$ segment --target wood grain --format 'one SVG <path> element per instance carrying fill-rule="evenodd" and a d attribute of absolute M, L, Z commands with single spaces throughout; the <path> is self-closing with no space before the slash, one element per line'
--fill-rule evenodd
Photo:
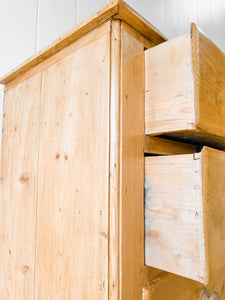
<path fill-rule="evenodd" d="M 225 123 L 224 119 L 225 113 L 225 54 L 221 51 L 197 28 L 195 24 L 192 24 L 189 33 L 185 34 L 146 51 L 146 118 L 145 116 L 146 128 L 145 133 L 151 135 L 157 135 L 162 134 L 204 145 L 225 149 Z"/>
<path fill-rule="evenodd" d="M 146 263 L 182 276 L 190 278 L 205 284 L 209 295 L 218 294 L 222 300 L 225 296 L 224 285 L 225 264 L 223 258 L 225 254 L 224 214 L 225 204 L 224 190 L 225 164 L 225 152 L 210 148 L 204 147 L 200 154 L 192 156 L 191 154 L 168 156 L 146 157 L 145 206 Z M 146 295 L 157 298 L 165 292 L 165 287 L 169 284 L 168 290 L 170 299 L 199 299 L 202 284 L 167 273 L 163 275 L 156 272 L 156 277 L 146 285 Z M 189 259 L 189 265 L 185 264 Z M 159 296 L 155 296 L 156 290 Z"/>
<path fill-rule="evenodd" d="M 1 84 L 6 84 L 17 77 L 21 75 L 25 72 L 34 67 L 43 61 L 80 38 L 82 36 L 89 32 L 112 17 L 112 16 L 118 12 L 118 0 L 113 0 L 110 2 L 101 9 L 74 27 L 48 46 L 34 55 L 23 63 L 1 78 L 0 81 Z"/>
<path fill-rule="evenodd" d="M 178 154 L 182 154 L 195 153 L 197 150 L 195 145 L 188 144 L 171 140 L 170 140 L 163 138 L 149 136 L 145 135 L 145 139 L 144 152 L 147 154 L 168 155 Z"/>
<path fill-rule="evenodd" d="M 146 76 L 145 87 L 146 91 L 145 96 L 145 134 L 157 135 L 163 133 L 171 132 L 194 128 L 195 118 L 194 109 L 193 88 L 192 63 L 191 57 L 190 32 L 179 37 L 145 51 L 145 62 Z"/>
<path fill-rule="evenodd" d="M 162 156 L 148 157 L 145 158 L 145 263 L 150 266 L 170 272 L 205 283 L 208 281 L 208 274 L 205 249 L 204 222 L 202 195 L 201 160 L 196 154 L 185 154 L 183 155 Z"/>
<path fill-rule="evenodd" d="M 120 213 L 119 209 L 120 205 L 120 150 L 121 144 L 120 136 L 121 126 L 120 113 L 121 107 L 120 105 L 121 101 L 120 97 L 121 59 L 121 21 L 112 20 L 111 31 L 111 82 L 110 105 L 110 171 L 109 194 L 109 222 L 110 226 L 109 231 L 110 231 L 109 238 L 109 299 L 119 299 L 120 278 L 119 275 L 120 269 L 119 242 L 120 244 L 119 235 L 119 220 Z"/>
<path fill-rule="evenodd" d="M 144 48 L 150 48 L 152 44 L 136 31 L 120 20 L 112 20 L 111 49 L 111 89 L 110 112 L 110 187 L 109 191 L 110 199 L 110 210 L 109 214 L 110 218 L 109 269 L 109 299 L 141 299 L 142 295 L 142 288 L 144 284 L 144 231 L 143 216 L 144 212 L 143 203 L 144 153 Z M 139 182 L 140 186 L 134 186 L 133 182 Z"/>
<path fill-rule="evenodd" d="M 208 256 L 208 264 L 209 282 L 207 288 L 210 294 L 216 291 L 223 300 L 225 297 L 225 292 L 224 288 L 225 284 L 225 263 L 224 259 L 225 253 L 225 220 L 224 216 L 225 204 L 224 183 L 225 173 L 225 152 L 205 147 L 202 152 L 203 193 L 204 209 L 204 222 Z"/>
<path fill-rule="evenodd" d="M 39 179 L 38 194 L 36 263 L 35 294 L 36 299 L 108 299 L 108 193 L 109 171 L 109 109 L 110 55 L 110 20 L 97 29 L 99 36 L 84 47 L 65 57 L 43 71 L 42 101 L 40 139 Z"/>
<path fill-rule="evenodd" d="M 48 58 L 47 58 L 37 65 L 18 76 L 7 84 L 6 86 L 5 84 L 5 91 L 7 91 L 19 84 L 19 83 L 36 74 L 44 70 L 62 59 L 66 56 L 71 55 L 74 51 L 78 51 L 78 49 L 85 48 L 90 42 L 90 40 L 94 40 L 98 38 L 98 30 L 93 30 L 86 34 L 80 37 L 80 38 L 58 52 Z"/>
<path fill-rule="evenodd" d="M 141 35 L 123 22 L 121 30 L 121 98 L 120 141 L 120 201 L 120 220 L 119 224 L 120 228 L 120 299 L 127 299 L 134 300 L 141 299 L 144 279 L 144 222 L 143 218 L 144 210 L 143 204 L 144 162 L 144 154 L 143 150 L 144 146 L 144 41 Z"/>
<path fill-rule="evenodd" d="M 207 298 L 205 299 L 217 300 L 221 300 L 225 298 L 224 291 L 224 271 L 218 276 L 217 291 L 214 287 L 206 286 L 206 287 L 202 284 L 196 281 L 191 280 L 177 275 L 165 272 L 154 278 L 145 289 L 144 294 L 144 300 L 171 300 L 169 299 L 178 300 L 203 300 L 202 296 L 209 296 L 212 298 Z"/>
<path fill-rule="evenodd" d="M 144 142 L 144 49 L 155 45 L 137 31 L 120 20 L 107 20 L 116 7 L 115 2 L 111 2 L 109 11 L 100 13 L 100 23 L 92 23 L 73 33 L 63 36 L 59 44 L 55 44 L 28 61 L 9 76 L 5 89 L 8 95 L 18 88 L 37 76 L 42 78 L 39 89 L 38 129 L 34 136 L 36 153 L 34 158 L 36 177 L 35 215 L 31 217 L 33 226 L 29 233 L 33 239 L 33 256 L 32 285 L 26 295 L 41 299 L 127 299 L 141 299 L 142 289 L 144 282 L 144 226 L 143 222 Z M 23 91 L 33 104 L 33 98 L 29 95 L 34 87 L 31 84 L 29 92 Z M 138 16 L 131 13 L 135 28 L 135 21 Z M 28 177 L 22 176 L 21 180 L 24 184 Z M 24 299 L 23 291 L 16 296 Z M 30 264 L 27 264 L 24 272 L 28 272 L 27 267 L 31 270 Z M 25 138 L 21 142 L 23 146 L 27 143 Z M 27 136 L 32 133 L 26 128 Z M 143 19 L 139 25 L 143 26 Z M 27 255 L 26 248 L 23 255 Z"/>
<path fill-rule="evenodd" d="M 41 74 L 39 73 L 20 84 L 6 93 L 4 105 L 3 126 L 2 145 L 0 195 L 0 270 L 1 277 L 0 284 L 0 299 L 5 300 L 28 300 L 33 299 L 35 263 L 36 212 L 37 198 L 37 178 L 39 131 L 41 80 Z"/>
<path fill-rule="evenodd" d="M 115 15 L 114 14 L 113 19 L 117 19 L 125 21 L 128 24 L 141 34 L 143 36 L 149 40 L 154 44 L 157 45 L 167 40 L 167 38 L 156 28 L 145 19 L 124 1 L 119 0 L 118 12 L 119 13 Z"/>
<path fill-rule="evenodd" d="M 224 138 L 225 136 L 225 122 L 224 120 L 225 112 L 225 54 L 214 44 L 213 44 L 193 23 L 191 27 L 192 33 L 192 45 L 193 67 L 195 81 L 195 93 L 196 97 L 195 101 L 197 114 L 196 125 L 199 130 L 216 136 Z"/>

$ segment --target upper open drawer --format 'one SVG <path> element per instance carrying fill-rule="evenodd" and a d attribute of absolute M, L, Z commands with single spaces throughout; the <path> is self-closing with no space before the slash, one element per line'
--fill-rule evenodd
<path fill-rule="evenodd" d="M 179 138 L 184 138 L 193 142 L 214 146 L 225 149 L 225 55 L 209 40 L 204 35 L 193 23 L 190 32 L 145 51 L 146 83 L 145 131 L 149 135 L 157 135 L 162 134 Z"/>

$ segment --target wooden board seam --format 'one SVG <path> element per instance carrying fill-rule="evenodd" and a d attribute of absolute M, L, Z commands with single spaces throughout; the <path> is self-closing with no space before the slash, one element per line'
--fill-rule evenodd
<path fill-rule="evenodd" d="M 109 209 L 108 216 L 109 224 L 109 258 L 108 262 L 109 266 L 108 295 L 109 299 L 118 298 L 120 289 L 119 272 L 119 220 L 120 222 L 119 213 L 120 185 L 120 141 L 119 137 L 120 127 L 120 69 L 121 62 L 120 60 L 121 46 L 121 22 L 119 21 L 111 20 L 110 57 L 110 79 L 109 124 L 109 167 Z M 115 44 L 118 40 L 119 44 Z"/>
<path fill-rule="evenodd" d="M 37 214 L 38 206 L 38 202 L 39 192 L 38 194 L 39 188 L 38 190 L 39 184 L 39 163 L 40 145 L 40 137 L 41 121 L 41 117 L 42 99 L 42 89 L 43 85 L 42 76 L 42 71 L 39 73 L 41 73 L 40 92 L 40 102 L 39 115 L 38 134 L 38 138 L 37 163 L 37 182 L 36 201 L 36 206 L 35 223 L 36 221 L 35 230 L 35 239 L 34 258 L 34 275 L 33 294 L 33 299 L 35 299 L 35 293 L 36 275 L 36 255 L 37 235 L 37 220 L 38 212 Z"/>

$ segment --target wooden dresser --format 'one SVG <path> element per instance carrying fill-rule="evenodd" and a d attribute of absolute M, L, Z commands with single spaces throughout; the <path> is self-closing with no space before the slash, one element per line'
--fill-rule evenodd
<path fill-rule="evenodd" d="M 214 45 L 192 23 L 190 32 L 169 42 L 151 25 L 121 0 L 114 0 L 1 79 L 0 83 L 5 85 L 0 186 L 0 300 L 98 300 L 102 299 L 139 300 L 209 299 L 211 295 L 225 300 L 225 152 L 221 151 L 225 148 L 225 55 Z"/>

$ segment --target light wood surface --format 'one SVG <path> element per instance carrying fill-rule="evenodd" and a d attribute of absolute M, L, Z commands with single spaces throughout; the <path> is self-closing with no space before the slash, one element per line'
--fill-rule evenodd
<path fill-rule="evenodd" d="M 142 299 L 194 299 L 198 300 L 204 284 L 165 271 L 144 266 L 144 207 L 143 203 L 144 173 L 144 153 L 165 155 L 195 153 L 196 146 L 155 137 L 144 137 L 144 96 L 151 91 L 144 83 L 144 50 L 164 40 L 159 33 L 122 1 L 112 1 L 104 8 L 6 77 L 6 117 L 4 129 L 10 127 L 3 135 L 3 152 L 4 162 L 2 169 L 1 195 L 5 198 L 0 204 L 2 215 L 0 232 L 2 236 L 0 253 L 2 260 L 1 269 L 6 275 L 0 285 L 4 299 L 65 299 Z M 223 231 L 223 179 L 225 175 L 222 169 L 224 153 L 206 148 L 199 154 L 175 155 L 162 169 L 151 163 L 151 168 L 155 168 L 156 191 L 152 197 L 157 199 L 166 175 L 168 183 L 161 195 L 161 203 L 154 212 L 154 233 L 150 232 L 149 239 L 153 248 L 158 242 L 165 252 L 174 248 L 184 252 L 185 261 L 176 252 L 166 265 L 171 270 L 174 256 L 176 262 L 173 271 L 206 283 L 207 296 L 217 292 L 222 300 L 224 296 Z M 209 119 L 210 133 L 205 126 L 209 111 L 202 108 L 206 82 L 209 89 L 206 93 L 218 96 L 216 114 L 220 111 L 223 74 L 204 77 L 211 69 L 215 70 L 219 61 L 209 60 L 207 52 L 212 57 L 219 57 L 220 53 L 192 24 L 193 31 L 170 45 L 173 63 L 167 67 L 173 69 L 174 58 L 182 60 L 178 65 L 175 77 L 183 78 L 182 82 L 176 84 L 181 105 L 176 112 L 176 117 L 167 127 L 168 116 L 172 111 L 171 107 L 163 105 L 163 97 L 159 102 L 158 112 L 163 108 L 168 111 L 160 116 L 165 119 L 163 132 L 177 122 L 183 127 L 177 138 L 192 139 L 198 143 L 209 141 L 220 148 L 223 143 L 222 132 L 218 131 L 221 137 L 216 136 L 216 129 Z M 172 196 L 165 209 L 160 212 L 170 191 Z M 161 267 L 169 256 L 157 257 Z M 34 125 L 32 133 L 27 125 L 32 118 Z M 175 44 L 183 46 L 174 55 Z M 202 79 L 193 86 L 193 76 Z M 220 127 L 224 119 L 221 114 L 217 120 Z M 155 231 L 165 229 L 164 234 L 157 236 Z M 17 161 L 16 151 L 11 149 L 15 149 L 24 160 Z M 145 158 L 164 160 L 167 156 Z M 9 204 L 9 195 L 18 202 Z M 18 130 L 9 132 L 16 122 Z M 171 237 L 173 243 L 160 242 Z M 165 47 L 164 54 L 168 54 L 166 43 L 159 47 Z M 217 83 L 221 88 L 217 90 L 212 89 Z M 27 171 L 20 172 L 21 167 L 27 167 Z M 198 60 L 205 66 L 199 69 Z M 166 217 L 160 222 L 159 214 Z M 194 50 L 198 42 L 200 50 Z M 182 91 L 188 86 L 185 96 Z M 187 129 L 183 120 L 190 125 Z M 218 69 L 222 73 L 223 64 Z M 184 70 L 183 77 L 178 74 Z M 158 91 L 164 86 L 159 84 Z M 181 157 L 190 157 L 183 161 Z M 179 164 L 175 164 L 176 156 Z"/>
<path fill-rule="evenodd" d="M 128 299 L 132 300 L 141 299 L 144 276 L 144 222 L 143 218 L 144 210 L 143 204 L 144 178 L 144 154 L 143 150 L 144 146 L 144 85 L 144 40 L 142 36 L 122 21 L 121 34 L 121 69 L 120 112 L 121 116 L 120 123 L 120 195 L 119 203 L 120 211 L 119 232 L 120 230 L 120 245 L 119 249 L 120 253 L 120 299 Z"/>
<path fill-rule="evenodd" d="M 195 154 L 186 154 L 182 155 L 163 156 L 145 157 L 145 263 L 150 266 L 180 275 L 202 282 L 207 282 L 208 278 L 208 273 L 206 267 L 206 261 L 203 216 L 202 193 L 201 164 L 201 159 Z"/>
<path fill-rule="evenodd" d="M 109 269 L 109 299 L 142 299 L 142 288 L 144 284 L 144 227 L 143 216 L 144 212 L 143 201 L 144 161 L 144 52 L 144 47 L 148 47 L 153 46 L 146 39 L 128 25 L 118 20 L 112 20 L 112 26 L 111 49 L 111 91 L 110 114 L 110 205 L 110 252 L 109 260 L 110 264 Z M 138 182 L 138 185 L 134 185 L 133 182 Z"/>
<path fill-rule="evenodd" d="M 145 52 L 145 63 L 146 75 L 145 87 L 146 91 L 145 114 L 145 134 L 157 135 L 161 133 L 165 133 L 178 130 L 190 129 L 194 126 L 195 118 L 193 107 L 194 103 L 193 94 L 193 83 L 190 38 L 190 32 L 177 38 L 168 41 L 157 47 L 153 47 Z"/>
<path fill-rule="evenodd" d="M 195 89 L 194 92 L 196 96 L 195 102 L 197 114 L 196 115 L 196 125 L 198 130 L 220 137 L 225 138 L 225 87 L 225 54 L 217 47 L 193 24 L 191 25 L 192 34 L 192 46 L 193 68 L 195 84 L 194 85 Z"/>
<path fill-rule="evenodd" d="M 4 107 L 2 145 L 0 195 L 0 299 L 15 300 L 27 300 L 34 299 L 33 291 L 34 287 L 36 222 L 37 188 L 37 175 L 39 134 L 40 100 L 41 74 L 39 73 L 25 81 L 13 89 L 6 93 Z"/>
<path fill-rule="evenodd" d="M 55 54 L 44 60 L 39 64 L 25 72 L 16 77 L 13 80 L 6 84 L 4 88 L 6 92 L 17 85 L 21 82 L 34 75 L 35 74 L 40 72 L 44 70 L 50 66 L 58 62 L 66 56 L 70 55 L 71 54 L 79 49 L 85 48 L 90 42 L 90 40 L 94 40 L 98 38 L 98 32 L 97 30 L 93 30 L 79 38 L 79 40 L 75 41 Z"/>
<path fill-rule="evenodd" d="M 155 44 L 157 44 L 165 41 L 166 39 L 159 31 L 130 7 L 125 3 L 121 0 L 113 0 L 106 5 L 88 18 L 83 21 L 66 33 L 59 38 L 54 42 L 27 60 L 19 66 L 1 78 L 0 81 L 1 84 L 6 84 L 13 80 L 27 71 L 32 68 L 39 64 L 46 59 L 50 57 L 75 41 L 107 20 L 115 17 L 124 21 L 129 24 L 138 31 L 144 36 Z"/>
<path fill-rule="evenodd" d="M 112 1 L 92 15 L 88 18 L 81 22 L 48 46 L 43 49 L 30 58 L 7 74 L 0 79 L 0 84 L 6 84 L 27 71 L 53 55 L 77 40 L 84 35 L 109 19 L 114 15 L 118 13 L 118 9 L 119 1 L 117 0 L 112 0 Z"/>
<path fill-rule="evenodd" d="M 220 51 L 193 23 L 189 33 L 185 34 L 146 51 L 145 57 L 146 61 L 146 98 L 145 133 L 151 135 L 157 135 L 162 134 L 188 140 L 196 143 L 213 146 L 218 148 L 225 149 L 225 107 L 225 54 Z"/>
<path fill-rule="evenodd" d="M 165 36 L 156 28 L 145 19 L 130 6 L 125 2 L 120 0 L 117 2 L 119 3 L 118 8 L 118 14 L 113 15 L 113 19 L 118 19 L 123 21 L 131 26 L 137 31 L 144 37 L 151 41 L 152 43 L 156 45 L 162 43 L 167 40 Z"/>
<path fill-rule="evenodd" d="M 111 76 L 110 111 L 110 141 L 109 139 L 110 147 L 110 167 L 109 196 L 109 235 L 109 299 L 119 299 L 120 279 L 119 275 L 120 269 L 119 239 L 120 237 L 119 227 L 120 213 L 120 163 L 120 142 L 121 120 L 120 111 L 121 107 L 120 105 L 121 101 L 120 96 L 120 80 L 121 76 L 120 72 L 121 62 L 121 21 L 112 21 L 111 36 Z"/>
<path fill-rule="evenodd" d="M 200 154 L 191 155 L 191 154 L 169 156 L 149 157 L 145 158 L 146 164 L 145 170 L 146 174 L 145 187 L 145 232 L 146 236 L 145 253 L 146 263 L 154 266 L 195 280 L 205 284 L 210 294 L 217 292 L 221 298 L 225 297 L 223 286 L 225 282 L 224 265 L 225 245 L 224 230 L 225 226 L 224 221 L 225 198 L 224 194 L 225 162 L 225 152 L 206 147 L 205 146 Z M 182 280 L 188 287 L 186 294 L 177 288 L 177 295 L 188 295 L 197 290 L 195 298 L 200 295 L 199 289 L 202 285 L 187 280 Z M 168 274 L 167 278 L 174 278 L 174 287 L 178 278 Z M 149 290 L 153 291 L 156 287 L 149 286 Z M 163 280 L 162 283 L 155 285 L 164 285 Z M 157 274 L 156 278 L 161 275 Z"/>
<path fill-rule="evenodd" d="M 181 154 L 194 153 L 196 152 L 196 146 L 194 145 L 184 143 L 166 139 L 164 138 L 154 137 L 145 135 L 144 153 L 148 154 L 167 155 L 177 154 Z"/>
<path fill-rule="evenodd" d="M 143 294 L 143 300 L 177 300 L 223 300 L 225 296 L 224 293 L 224 272 L 222 272 L 218 278 L 219 282 L 219 289 L 215 290 L 213 287 L 207 286 L 206 287 L 202 284 L 196 281 L 191 280 L 171 273 L 164 272 L 159 275 L 152 280 L 146 287 Z"/>
<path fill-rule="evenodd" d="M 209 283 L 207 287 L 210 293 L 217 292 L 222 299 L 225 299 L 225 292 L 224 288 L 225 284 L 225 262 L 224 258 L 225 254 L 225 220 L 224 216 L 225 206 L 225 195 L 224 191 L 225 175 L 225 152 L 209 148 L 205 148 L 202 152 L 202 173 L 204 174 L 203 179 L 203 202 L 205 207 L 204 210 L 204 220 L 206 241 L 206 245 L 208 253 L 208 263 Z"/>
<path fill-rule="evenodd" d="M 108 291 L 108 171 L 109 150 L 108 146 L 110 57 L 110 21 L 96 29 L 99 35 L 87 45 L 62 59 L 43 71 L 42 88 L 42 99 L 40 139 L 38 201 L 37 210 L 37 231 L 35 293 L 36 299 L 107 299 Z"/>
<path fill-rule="evenodd" d="M 39 299 L 69 299 L 73 298 L 84 299 L 141 299 L 144 280 L 144 216 L 143 195 L 144 173 L 144 49 L 151 47 L 155 44 L 148 40 L 140 33 L 121 20 L 109 20 L 87 33 L 82 32 L 82 37 L 75 41 L 74 35 L 68 43 L 62 40 L 59 48 L 55 48 L 35 62 L 31 60 L 8 78 L 5 90 L 8 95 L 20 86 L 39 75 L 42 79 L 39 86 L 39 96 L 38 125 L 35 137 L 36 178 L 35 195 L 35 216 L 31 217 L 35 231 L 28 232 L 34 240 L 32 285 L 27 293 Z M 28 92 L 22 105 L 27 105 L 27 100 L 33 101 Z M 137 15 L 130 12 L 129 16 L 135 24 Z M 18 98 L 23 100 L 23 92 L 19 93 Z M 142 19 L 138 26 L 145 26 Z M 8 202 L 8 196 L 2 194 Z M 9 166 L 10 173 L 14 166 Z M 16 214 L 19 207 L 14 207 Z M 23 118 L 23 112 L 18 117 Z"/>

